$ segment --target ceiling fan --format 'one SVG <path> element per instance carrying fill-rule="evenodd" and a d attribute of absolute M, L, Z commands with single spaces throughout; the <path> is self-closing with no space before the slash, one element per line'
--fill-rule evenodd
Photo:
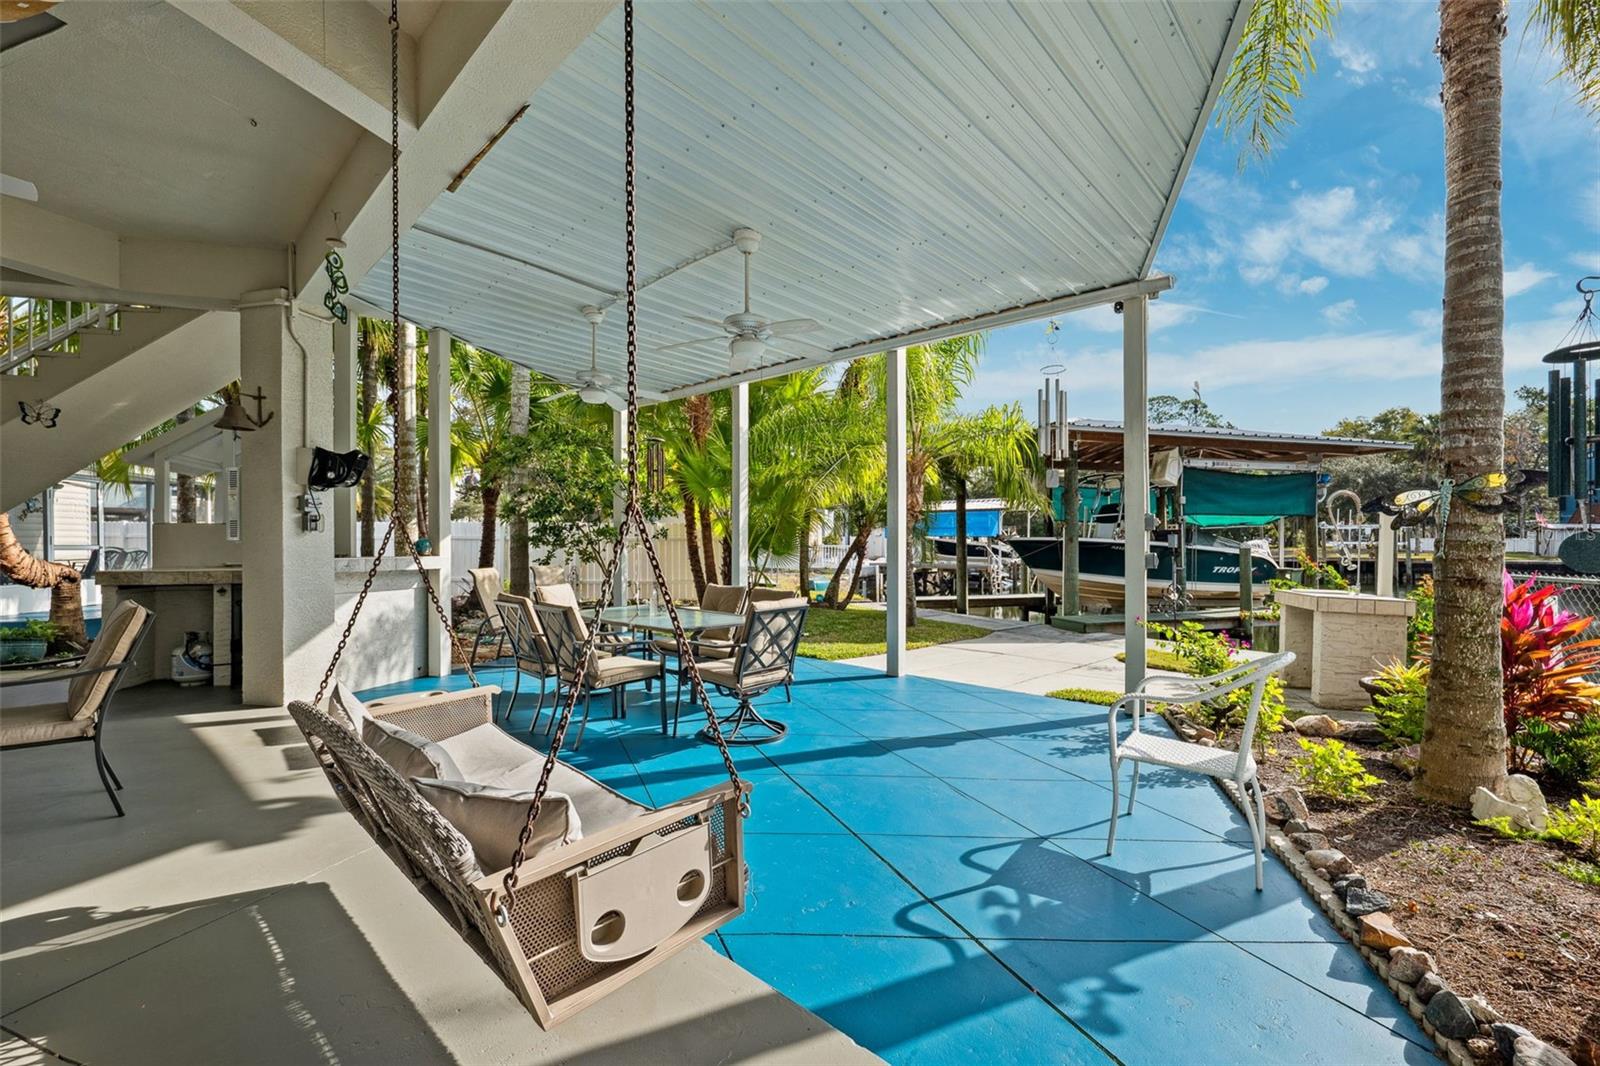
<path fill-rule="evenodd" d="M 792 340 L 795 335 L 807 333 L 821 328 L 821 324 L 809 318 L 770 321 L 751 311 L 750 300 L 752 258 L 760 244 L 761 236 L 755 229 L 741 228 L 733 232 L 734 245 L 743 256 L 744 282 L 743 310 L 729 315 L 721 321 L 697 316 L 687 316 L 690 321 L 722 330 L 720 334 L 667 345 L 656 349 L 663 352 L 727 340 L 730 358 L 729 370 L 736 373 L 752 369 L 760 365 L 767 348 L 775 342 L 796 344 L 824 352 L 828 350 L 815 345 Z"/>
<path fill-rule="evenodd" d="M 582 313 L 589 323 L 591 330 L 591 367 L 585 372 L 581 373 L 568 382 L 561 382 L 568 388 L 541 398 L 539 402 L 549 402 L 575 393 L 582 402 L 589 404 L 605 404 L 619 411 L 626 408 L 626 399 L 611 387 L 616 380 L 611 374 L 597 370 L 597 342 L 598 328 L 604 316 L 604 310 L 590 306 L 582 308 Z"/>

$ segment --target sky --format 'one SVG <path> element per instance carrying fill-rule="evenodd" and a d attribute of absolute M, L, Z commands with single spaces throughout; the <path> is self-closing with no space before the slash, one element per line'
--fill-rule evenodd
<path fill-rule="evenodd" d="M 1443 133 L 1436 54 L 1437 5 L 1429 0 L 1346 2 L 1332 38 L 1322 42 L 1291 126 L 1270 158 L 1239 169 L 1239 145 L 1208 128 L 1156 260 L 1156 269 L 1176 276 L 1176 286 L 1150 305 L 1150 392 L 1191 396 L 1196 383 L 1213 410 L 1242 428 L 1319 433 L 1343 418 L 1370 415 L 1395 405 L 1438 411 L 1444 235 Z M 1600 123 L 1573 101 L 1569 83 L 1551 81 L 1555 66 L 1537 37 L 1523 34 L 1527 5 L 1514 3 L 1504 53 L 1504 207 L 1507 388 L 1545 381 L 1541 355 L 1558 345 L 1582 307 L 1573 285 L 1584 274 L 1600 274 Z M 1107 306 L 1063 316 L 1054 335 L 1039 321 L 991 332 L 982 369 L 962 404 L 971 409 L 1014 400 L 1030 413 L 1043 366 L 1062 363 L 1073 417 L 1121 418 L 1121 319 Z"/>

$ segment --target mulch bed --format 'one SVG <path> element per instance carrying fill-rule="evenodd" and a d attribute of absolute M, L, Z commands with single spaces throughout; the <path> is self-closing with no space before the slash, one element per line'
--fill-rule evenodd
<path fill-rule="evenodd" d="M 1384 784 L 1374 789 L 1375 802 L 1357 806 L 1306 796 L 1314 820 L 1377 889 L 1396 901 L 1390 915 L 1414 945 L 1432 954 L 1444 979 L 1463 997 L 1480 992 L 1502 1016 L 1570 1054 L 1580 1031 L 1600 1040 L 1600 889 L 1576 883 L 1551 868 L 1565 853 L 1541 842 L 1508 840 L 1473 824 L 1470 813 L 1428 804 L 1415 796 L 1409 777 L 1382 760 L 1374 749 L 1353 746 Z M 1292 735 L 1276 738 L 1259 771 L 1267 790 L 1299 785 L 1287 766 L 1297 750 Z"/>

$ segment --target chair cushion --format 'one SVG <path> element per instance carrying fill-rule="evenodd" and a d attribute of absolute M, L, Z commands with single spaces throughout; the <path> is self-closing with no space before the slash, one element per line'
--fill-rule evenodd
<path fill-rule="evenodd" d="M 419 779 L 412 782 L 419 794 L 440 812 L 470 843 L 483 871 L 494 872 L 509 867 L 534 794 L 532 790 L 512 790 L 463 781 Z M 582 826 L 578 811 L 567 795 L 551 790 L 546 792 L 525 854 L 529 857 L 582 838 Z"/>
<path fill-rule="evenodd" d="M 733 647 L 717 647 L 702 643 L 694 646 L 693 653 L 697 661 L 726 658 L 730 657 L 734 651 Z M 676 641 L 670 638 L 662 638 L 651 641 L 651 647 L 660 654 L 677 656 L 678 650 Z M 707 636 L 707 639 L 722 639 Z M 707 630 L 708 635 L 713 631 Z"/>
<path fill-rule="evenodd" d="M 534 583 L 536 587 L 561 584 L 565 582 L 566 568 L 558 564 L 536 564 L 532 567 Z"/>
<path fill-rule="evenodd" d="M 1210 747 L 1135 730 L 1118 745 L 1118 758 L 1163 765 L 1217 777 L 1232 778 L 1238 766 L 1239 753 L 1228 749 Z M 1245 777 L 1249 776 L 1254 770 L 1253 756 L 1247 753 Z"/>
<path fill-rule="evenodd" d="M 404 779 L 427 778 L 458 780 L 463 776 L 448 752 L 440 745 L 393 723 L 374 718 L 364 723 L 362 737 L 371 749 Z"/>
<path fill-rule="evenodd" d="M 782 668 L 770 669 L 749 675 L 741 682 L 737 676 L 735 664 L 732 660 L 716 660 L 702 663 L 700 667 L 700 674 L 704 682 L 734 689 L 742 687 L 747 691 L 754 692 L 767 689 L 783 683 L 787 679 L 788 671 Z"/>
<path fill-rule="evenodd" d="M 332 712 L 331 717 L 350 728 L 357 737 L 364 737 L 366 724 L 373 717 L 366 705 L 347 685 L 341 681 L 335 683 L 329 706 Z"/>
<path fill-rule="evenodd" d="M 63 702 L 19 706 L 9 705 L 0 713 L 0 747 L 6 747 L 74 737 L 85 737 L 94 735 L 96 720 L 93 716 L 74 718 L 68 712 L 68 704 Z"/>
<path fill-rule="evenodd" d="M 500 609 L 496 600 L 502 589 L 502 581 L 498 570 L 494 568 L 473 568 L 468 570 L 475 594 L 480 606 L 485 612 L 485 623 L 498 627 Z"/>
<path fill-rule="evenodd" d="M 100 633 L 90 647 L 79 669 L 91 670 L 124 661 L 130 653 L 134 642 L 150 612 L 133 600 L 123 600 L 103 623 Z M 115 675 L 113 670 L 79 677 L 73 680 L 69 689 L 67 703 L 76 718 L 90 717 L 98 713 L 104 698 L 111 688 Z"/>
<path fill-rule="evenodd" d="M 566 583 L 539 584 L 535 589 L 535 597 L 538 602 L 558 606 L 567 606 L 577 610 L 580 605 L 575 591 L 571 585 Z"/>
<path fill-rule="evenodd" d="M 596 655 L 589 672 L 589 683 L 594 687 L 606 687 L 628 682 L 659 677 L 662 665 L 657 661 L 633 658 L 628 656 L 602 656 Z"/>

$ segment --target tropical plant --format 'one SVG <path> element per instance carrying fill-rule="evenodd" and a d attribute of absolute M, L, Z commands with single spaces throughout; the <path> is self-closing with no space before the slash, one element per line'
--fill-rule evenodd
<path fill-rule="evenodd" d="M 461 342 L 453 342 L 451 354 L 452 404 L 452 449 L 464 466 L 476 470 L 480 478 L 475 490 L 481 507 L 482 537 L 480 541 L 478 567 L 495 567 L 499 504 L 505 477 L 515 468 L 495 461 L 511 438 L 512 366 L 497 355 Z"/>
<path fill-rule="evenodd" d="M 1152 637 L 1170 642 L 1173 653 L 1186 672 L 1195 677 L 1213 676 L 1237 665 L 1239 653 L 1244 650 L 1244 645 L 1233 641 L 1224 633 L 1212 633 L 1195 621 L 1181 621 L 1175 627 L 1153 622 L 1146 625 Z M 1252 697 L 1251 686 L 1227 693 L 1205 704 L 1187 705 L 1184 710 L 1198 718 L 1221 738 L 1230 727 L 1243 725 Z M 1264 744 L 1268 737 L 1282 730 L 1287 712 L 1282 679 L 1273 675 L 1266 682 L 1257 716 L 1257 741 Z"/>
<path fill-rule="evenodd" d="M 1528 721 L 1512 739 L 1513 746 L 1537 757 L 1542 767 L 1542 776 L 1569 788 L 1600 780 L 1600 714 L 1587 714 L 1561 728 L 1541 720 Z M 1529 760 L 1524 757 L 1522 761 L 1525 766 Z"/>
<path fill-rule="evenodd" d="M 1317 562 L 1304 547 L 1296 549 L 1297 560 L 1301 570 L 1301 584 L 1305 586 L 1342 591 L 1350 589 L 1350 584 L 1334 566 Z"/>
<path fill-rule="evenodd" d="M 1545 838 L 1571 846 L 1593 860 L 1600 860 L 1600 800 L 1589 795 L 1571 800 L 1566 808 L 1552 807 L 1548 811 Z"/>
<path fill-rule="evenodd" d="M 1407 595 L 1415 606 L 1415 612 L 1408 622 L 1408 645 L 1412 651 L 1426 650 L 1431 643 L 1435 627 L 1435 596 L 1434 583 L 1431 575 L 1421 577 Z"/>
<path fill-rule="evenodd" d="M 1335 738 L 1320 742 L 1297 736 L 1296 741 L 1303 754 L 1291 759 L 1291 768 L 1308 793 L 1340 801 L 1366 802 L 1371 799 L 1371 789 L 1381 783 L 1380 779 L 1368 772 L 1357 754 Z"/>
<path fill-rule="evenodd" d="M 1501 50 L 1507 16 L 1502 0 L 1453 0 L 1439 5 L 1446 200 L 1440 432 L 1443 474 L 1459 482 L 1504 468 L 1503 237 L 1501 219 Z M 1429 705 L 1434 708 L 1423 741 L 1417 787 L 1427 797 L 1465 807 L 1477 787 L 1497 785 L 1504 774 L 1507 739 L 1503 717 L 1496 580 L 1504 562 L 1504 528 L 1500 514 L 1458 506 L 1441 529 L 1435 563 L 1438 591 Z M 1257 0 L 1248 16 L 1241 41 L 1224 82 L 1218 121 L 1227 132 L 1245 135 L 1241 164 L 1251 155 L 1264 156 L 1289 124 L 1303 76 L 1314 69 L 1313 44 L 1331 31 L 1338 0 Z M 1592 107 L 1597 102 L 1596 13 L 1593 0 L 1541 0 L 1530 7 L 1530 21 L 1560 58 L 1562 73 L 1577 84 L 1580 98 Z"/>
<path fill-rule="evenodd" d="M 1380 690 L 1374 701 L 1373 709 L 1378 727 L 1388 739 L 1403 746 L 1420 742 L 1424 732 L 1427 703 L 1429 664 L 1424 660 L 1407 664 L 1393 661 L 1376 676 L 1375 685 Z"/>
<path fill-rule="evenodd" d="M 41 619 L 33 619 L 18 625 L 0 626 L 0 642 L 24 642 L 41 641 L 49 645 L 60 635 L 61 627 L 51 622 Z"/>
<path fill-rule="evenodd" d="M 1533 578 L 1518 584 L 1507 574 L 1503 576 L 1504 604 L 1499 628 L 1503 681 L 1504 728 L 1507 736 L 1516 739 L 1531 722 L 1542 722 L 1554 729 L 1567 729 L 1578 719 L 1596 716 L 1600 688 L 1587 678 L 1600 670 L 1600 639 L 1578 640 L 1596 619 L 1567 612 L 1559 606 L 1559 587 L 1551 585 L 1535 588 Z M 1511 769 L 1526 769 L 1531 749 L 1515 742 L 1510 747 Z"/>

